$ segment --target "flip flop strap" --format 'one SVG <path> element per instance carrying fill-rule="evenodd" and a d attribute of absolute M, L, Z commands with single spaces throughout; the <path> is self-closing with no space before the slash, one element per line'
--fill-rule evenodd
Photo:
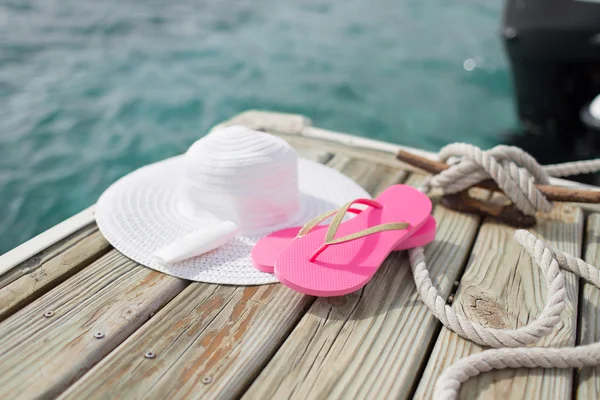
<path fill-rule="evenodd" d="M 334 209 L 321 214 L 315 217 L 305 224 L 297 234 L 297 238 L 304 236 L 314 229 L 318 225 L 323 221 L 327 219 L 341 210 L 339 209 Z M 364 210 L 353 208 L 348 208 L 347 212 L 358 214 Z"/>
<path fill-rule="evenodd" d="M 398 230 L 403 230 L 410 226 L 410 224 L 404 222 L 386 223 L 378 225 L 336 239 L 335 235 L 345 215 L 353 204 L 364 204 L 378 209 L 383 207 L 381 204 L 373 200 L 367 199 L 356 199 L 347 203 L 339 209 L 327 231 L 325 242 L 311 257 L 309 261 L 313 262 L 328 246 L 344 243 L 377 233 L 385 231 Z M 331 212 L 328 216 L 332 215 Z"/>

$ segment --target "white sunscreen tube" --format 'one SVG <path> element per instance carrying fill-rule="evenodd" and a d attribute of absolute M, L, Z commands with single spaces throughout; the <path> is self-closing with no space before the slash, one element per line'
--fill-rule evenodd
<path fill-rule="evenodd" d="M 170 244 L 154 252 L 153 255 L 158 262 L 163 265 L 170 264 L 183 260 L 201 255 L 222 246 L 235 236 L 239 231 L 237 225 L 231 221 L 225 221 L 220 223 L 202 228 L 186 235 L 176 240 Z"/>

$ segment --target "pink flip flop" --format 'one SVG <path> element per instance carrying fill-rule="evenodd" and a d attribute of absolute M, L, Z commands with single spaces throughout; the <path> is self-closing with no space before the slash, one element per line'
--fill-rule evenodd
<path fill-rule="evenodd" d="M 255 244 L 251 252 L 252 260 L 255 268 L 263 272 L 269 273 L 273 274 L 275 264 L 277 259 L 281 253 L 297 236 L 302 227 L 292 227 L 275 232 L 263 238 Z M 394 251 L 401 251 L 420 246 L 424 246 L 430 243 L 435 239 L 436 231 L 436 222 L 433 216 L 430 215 L 422 226 L 416 230 L 404 241 L 402 241 Z M 315 231 L 327 228 L 326 224 L 315 227 Z M 348 212 L 363 211 L 357 210 L 349 209 Z"/>
<path fill-rule="evenodd" d="M 298 237 L 289 244 L 280 254 L 275 264 L 274 275 L 285 285 L 295 290 L 306 294 L 318 296 L 336 296 L 350 293 L 362 287 L 370 280 L 387 256 L 410 237 L 410 232 L 418 229 L 427 221 L 432 209 L 431 201 L 425 194 L 408 185 L 395 185 L 390 187 L 374 200 L 366 199 L 357 199 L 340 208 L 328 229 L 313 229 L 329 215 L 317 217 L 302 228 Z M 352 204 L 364 204 L 370 207 L 362 211 L 354 218 L 342 223 L 345 214 Z"/>

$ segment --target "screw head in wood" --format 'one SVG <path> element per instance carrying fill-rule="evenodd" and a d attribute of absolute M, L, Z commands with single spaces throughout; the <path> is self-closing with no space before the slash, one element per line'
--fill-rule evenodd
<path fill-rule="evenodd" d="M 55 312 L 53 311 L 47 311 L 44 313 L 44 317 L 48 318 L 54 316 L 55 314 Z"/>
<path fill-rule="evenodd" d="M 206 376 L 202 378 L 202 383 L 204 384 L 208 384 L 212 382 L 212 377 L 210 376 Z"/>
<path fill-rule="evenodd" d="M 144 356 L 146 357 L 144 358 L 151 359 L 155 358 L 156 354 L 153 352 L 146 352 Z"/>
<path fill-rule="evenodd" d="M 105 336 L 103 332 L 96 332 L 94 335 L 95 338 L 100 339 L 104 337 Z"/>

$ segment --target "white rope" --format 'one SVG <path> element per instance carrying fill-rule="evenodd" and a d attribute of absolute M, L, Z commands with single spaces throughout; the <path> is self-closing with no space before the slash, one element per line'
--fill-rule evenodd
<path fill-rule="evenodd" d="M 559 177 L 582 174 L 587 173 L 591 173 L 596 172 L 600 170 L 600 159 L 591 160 L 579 161 L 567 163 L 552 165 L 548 165 L 543 167 L 547 174 L 555 177 Z"/>
<path fill-rule="evenodd" d="M 423 302 L 446 327 L 461 336 L 481 345 L 497 348 L 469 356 L 452 365 L 444 371 L 436 383 L 435 398 L 442 400 L 457 399 L 461 384 L 470 378 L 493 369 L 516 368 L 576 368 L 600 365 L 600 343 L 569 348 L 522 347 L 536 342 L 551 333 L 560 322 L 560 316 L 566 306 L 565 278 L 560 268 L 566 269 L 600 288 L 600 270 L 582 260 L 547 245 L 526 230 L 518 230 L 514 237 L 525 249 L 540 268 L 548 288 L 548 297 L 546 305 L 538 317 L 527 325 L 517 329 L 494 329 L 472 322 L 456 313 L 439 294 L 430 277 L 422 247 L 409 250 L 409 259 L 418 291 Z M 537 211 L 549 212 L 553 205 L 535 188 L 535 183 L 547 184 L 550 176 L 564 176 L 600 170 L 600 159 L 541 167 L 529 154 L 516 147 L 501 146 L 485 151 L 469 144 L 458 143 L 445 146 L 440 152 L 440 158 L 445 161 L 452 157 L 461 157 L 460 161 L 451 164 L 450 168 L 430 178 L 419 190 L 427 191 L 433 186 L 442 188 L 445 193 L 456 193 L 484 180 L 493 179 L 518 208 L 530 216 Z"/>

